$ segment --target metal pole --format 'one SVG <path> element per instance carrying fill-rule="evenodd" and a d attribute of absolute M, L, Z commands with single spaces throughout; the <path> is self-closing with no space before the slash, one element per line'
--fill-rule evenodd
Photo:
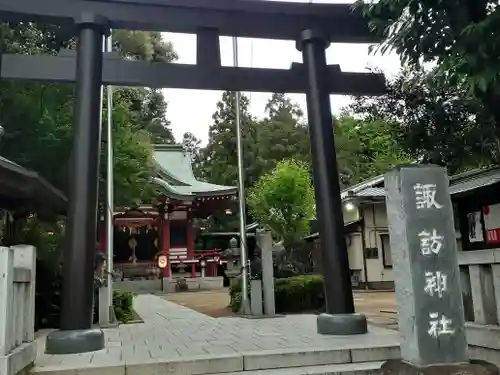
<path fill-rule="evenodd" d="M 98 190 L 101 128 L 101 86 L 103 53 L 102 44 L 104 28 L 95 21 L 85 19 L 80 26 L 78 37 L 76 77 L 76 89 L 73 143 L 73 153 L 72 170 L 69 193 L 68 237 L 67 248 L 64 252 L 62 309 L 61 330 L 83 330 L 91 328 L 93 292 L 94 257 L 96 238 Z"/>
<path fill-rule="evenodd" d="M 240 313 L 245 314 L 250 314 L 250 303 L 248 293 L 248 285 L 249 271 L 247 255 L 246 218 L 245 195 L 244 176 L 243 153 L 243 143 L 241 131 L 240 92 L 236 91 L 234 94 L 235 98 L 235 116 L 236 126 L 237 148 L 238 187 L 239 195 L 239 210 L 240 242 L 240 254 L 242 285 L 242 297 Z M 233 51 L 233 61 L 234 67 L 238 67 L 238 41 L 237 37 L 232 37 Z"/>
<path fill-rule="evenodd" d="M 313 166 L 313 171 L 316 200 L 316 205 L 320 228 L 320 235 L 322 254 L 322 268 L 325 286 L 326 312 L 332 314 L 354 314 L 354 308 L 347 249 L 344 232 L 344 225 L 341 202 L 333 131 L 332 126 L 333 122 L 330 104 L 330 98 L 326 80 L 327 70 L 325 50 L 329 43 L 327 39 L 312 30 L 307 30 L 302 33 L 300 42 L 298 46 L 302 52 L 305 69 L 308 79 L 308 85 L 306 94 L 307 102 L 309 129 Z"/>
<path fill-rule="evenodd" d="M 112 319 L 113 314 L 111 310 L 113 307 L 112 303 L 113 299 L 113 278 L 112 278 L 114 266 L 113 262 L 114 244 L 114 229 L 113 225 L 114 203 L 114 179 L 113 156 L 112 113 L 113 111 L 113 88 L 110 84 L 107 88 L 107 145 L 107 156 L 106 165 L 107 169 L 106 178 L 106 226 L 107 272 L 108 301 L 110 314 L 109 319 Z M 112 37 L 111 32 L 106 39 L 106 52 L 112 52 Z"/>

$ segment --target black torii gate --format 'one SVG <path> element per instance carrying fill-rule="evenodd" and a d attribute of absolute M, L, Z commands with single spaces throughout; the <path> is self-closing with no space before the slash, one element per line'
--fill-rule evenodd
<path fill-rule="evenodd" d="M 367 332 L 366 317 L 354 313 L 348 257 L 343 231 L 343 223 L 329 94 L 354 94 L 377 95 L 385 91 L 383 74 L 342 73 L 338 65 L 327 66 L 325 52 L 330 42 L 367 43 L 379 41 L 369 31 L 365 21 L 349 4 L 316 4 L 245 0 L 0 0 L 0 21 L 27 21 L 57 24 L 78 38 L 77 51 L 63 51 L 57 56 L 36 56 L 2 55 L 0 70 L 2 78 L 39 80 L 53 82 L 76 82 L 75 117 L 73 152 L 74 156 L 69 196 L 68 247 L 65 251 L 61 330 L 53 332 L 47 339 L 47 352 L 54 354 L 98 350 L 104 346 L 103 331 L 91 328 L 94 249 L 96 230 L 99 152 L 101 128 L 100 115 L 101 85 L 166 87 L 173 88 L 242 91 L 306 93 L 317 208 L 323 253 L 323 265 L 327 314 L 318 316 L 318 332 L 326 334 L 358 334 Z M 101 52 L 103 38 L 112 29 L 151 30 L 197 34 L 197 63 L 193 65 L 124 61 L 114 54 Z M 228 36 L 294 40 L 303 56 L 303 64 L 295 64 L 288 70 L 222 67 L 220 61 L 219 36 Z"/>

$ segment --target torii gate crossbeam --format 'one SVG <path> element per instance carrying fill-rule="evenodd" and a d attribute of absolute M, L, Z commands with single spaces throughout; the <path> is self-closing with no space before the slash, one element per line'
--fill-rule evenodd
<path fill-rule="evenodd" d="M 239 68 L 188 64 L 173 64 L 157 62 L 129 61 L 104 54 L 103 64 L 102 83 L 106 85 L 131 87 L 135 86 L 144 87 L 213 90 L 230 91 L 304 93 L 307 86 L 307 78 L 302 64 L 294 63 L 290 69 Z M 49 82 L 69 83 L 75 82 L 76 66 L 76 56 L 59 56 L 37 55 L 29 56 L 6 54 L 2 56 L 1 69 L 1 77 L 7 79 L 24 79 Z M 337 64 L 328 67 L 325 79 L 330 94 L 356 95 L 379 95 L 384 84 L 384 76 L 380 74 L 373 74 L 342 72 Z"/>

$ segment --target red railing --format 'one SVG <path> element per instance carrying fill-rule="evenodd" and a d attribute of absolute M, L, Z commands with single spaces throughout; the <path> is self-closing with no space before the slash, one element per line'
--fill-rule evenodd
<path fill-rule="evenodd" d="M 217 275 L 217 266 L 226 262 L 220 258 L 220 254 L 218 249 L 212 249 L 194 250 L 193 252 L 189 253 L 183 249 L 177 249 L 182 251 L 179 255 L 175 255 L 175 249 L 171 249 L 174 250 L 174 254 L 170 253 L 170 264 L 178 266 L 190 266 L 191 270 L 191 277 L 196 277 L 196 268 L 198 264 L 206 270 L 205 276 L 213 276 Z M 158 274 L 157 257 L 153 260 L 147 261 L 137 261 L 133 264 L 131 261 L 125 262 L 116 262 L 115 265 L 122 273 L 122 279 L 126 278 L 141 277 L 156 277 Z M 170 272 L 170 267 L 166 268 L 167 272 Z"/>
<path fill-rule="evenodd" d="M 200 261 L 200 259 L 204 259 L 211 262 L 215 261 L 216 262 L 220 262 L 220 254 L 218 249 L 213 249 L 195 250 L 191 253 L 187 251 L 180 253 L 173 248 L 170 253 L 170 261 L 182 263 L 182 262 L 191 263 L 196 263 Z"/>
<path fill-rule="evenodd" d="M 175 248 L 174 253 L 170 252 L 170 261 L 182 263 L 183 262 L 196 263 L 200 261 L 200 259 L 204 259 L 210 262 L 218 262 L 222 261 L 221 258 L 220 253 L 218 249 L 212 249 L 194 250 L 194 252 L 190 253 L 186 251 L 181 253 L 175 254 Z M 155 259 L 149 260 L 137 260 L 134 264 L 154 267 L 157 262 L 156 256 Z M 121 262 L 115 262 L 116 265 L 123 264 L 132 264 L 132 261 L 125 261 Z"/>

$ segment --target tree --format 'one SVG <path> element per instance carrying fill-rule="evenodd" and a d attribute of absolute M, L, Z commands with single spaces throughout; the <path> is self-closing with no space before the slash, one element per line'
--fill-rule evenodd
<path fill-rule="evenodd" d="M 334 120 L 337 140 L 337 157 L 341 180 L 345 187 L 386 172 L 389 169 L 396 165 L 411 162 L 412 158 L 402 150 L 395 137 L 395 129 L 392 123 L 381 119 L 358 119 L 348 116 L 344 116 Z"/>
<path fill-rule="evenodd" d="M 198 161 L 199 157 L 201 141 L 192 133 L 188 132 L 187 132 L 183 134 L 182 145 L 185 151 L 189 154 L 192 161 L 194 163 Z"/>
<path fill-rule="evenodd" d="M 122 101 L 114 104 L 113 111 L 114 185 L 114 202 L 115 206 L 128 206 L 141 203 L 141 201 L 150 201 L 153 197 L 153 192 L 150 188 L 147 182 L 154 172 L 153 151 L 149 135 L 146 131 L 142 130 L 133 120 L 133 114 L 131 113 L 127 102 Z M 106 169 L 105 160 L 106 150 L 102 148 L 101 165 L 101 185 L 99 190 L 101 206 L 105 203 L 105 191 L 104 178 Z"/>
<path fill-rule="evenodd" d="M 415 160 L 447 166 L 451 172 L 457 172 L 465 168 L 485 165 L 500 161 L 494 127 L 479 100 L 468 93 L 463 86 L 454 86 L 431 74 L 410 69 L 403 70 L 395 79 L 388 82 L 386 95 L 378 97 L 357 97 L 348 110 L 354 116 L 370 122 L 379 121 L 386 129 L 380 128 L 380 133 L 390 135 L 400 147 L 398 153 L 404 150 Z"/>
<path fill-rule="evenodd" d="M 140 129 L 144 129 L 150 134 L 151 140 L 154 144 L 173 143 L 176 141 L 170 128 L 170 122 L 166 119 L 167 104 L 161 90 L 150 88 L 120 88 L 118 95 L 125 97 L 130 101 L 131 109 L 135 113 L 134 120 Z M 133 60 L 137 60 L 170 63 L 178 58 L 171 43 L 163 41 L 159 32 L 130 31 L 126 30 L 114 30 L 113 35 L 114 45 L 122 57 Z"/>
<path fill-rule="evenodd" d="M 272 171 L 262 176 L 255 185 L 249 191 L 247 202 L 252 216 L 261 224 L 269 228 L 278 238 L 284 242 L 285 248 L 308 233 L 309 227 L 309 222 L 313 217 L 315 209 L 314 193 L 308 166 L 303 162 L 292 159 L 288 159 L 279 162 Z"/>
<path fill-rule="evenodd" d="M 212 115 L 213 123 L 209 129 L 209 138 L 207 146 L 202 150 L 200 170 L 201 176 L 209 182 L 224 185 L 235 186 L 237 182 L 238 171 L 237 170 L 237 148 L 235 114 L 235 97 L 233 93 L 229 92 L 224 92 L 221 100 L 217 104 L 217 111 Z M 256 162 L 257 158 L 256 131 L 257 123 L 253 116 L 249 113 L 249 99 L 244 95 L 240 95 L 240 109 L 241 129 L 243 140 L 243 151 L 245 174 L 245 186 L 252 186 L 258 177 L 259 166 Z"/>
<path fill-rule="evenodd" d="M 284 93 L 273 93 L 271 97 L 267 103 L 265 109 L 270 119 L 289 118 L 293 119 L 297 124 L 303 120 L 303 112 L 301 108 L 297 104 L 292 102 Z"/>
<path fill-rule="evenodd" d="M 402 62 L 415 70 L 419 70 L 423 63 L 430 63 L 435 66 L 431 72 L 443 80 L 445 84 L 463 89 L 480 102 L 484 109 L 482 116 L 486 127 L 485 133 L 490 133 L 491 122 L 494 123 L 495 138 L 487 141 L 496 142 L 500 137 L 500 83 L 497 78 L 500 72 L 498 61 L 498 53 L 500 41 L 496 36 L 500 23 L 498 2 L 493 0 L 477 0 L 429 1 L 405 0 L 401 1 L 387 0 L 373 2 L 357 1 L 370 23 L 371 29 L 383 38 L 382 50 L 394 49 L 401 57 Z"/>
<path fill-rule="evenodd" d="M 266 105 L 266 117 L 260 122 L 257 128 L 257 140 L 259 172 L 260 175 L 273 169 L 279 161 L 289 158 L 293 158 L 309 163 L 310 159 L 310 145 L 307 125 L 304 120 L 302 111 L 298 105 L 281 93 L 274 93 Z"/>
<path fill-rule="evenodd" d="M 200 168 L 202 164 L 202 160 L 201 151 L 202 153 L 201 145 L 201 141 L 193 133 L 187 132 L 183 135 L 182 143 L 183 149 L 187 152 L 190 157 L 193 169 L 193 172 L 196 177 L 203 179 L 202 171 L 201 173 Z"/>
<path fill-rule="evenodd" d="M 177 59 L 178 57 L 173 47 L 172 43 L 163 41 L 160 32 L 131 31 L 127 30 L 113 30 L 113 35 L 112 35 L 115 47 L 120 51 L 122 56 L 132 60 L 137 60 L 159 62 L 171 62 Z"/>
<path fill-rule="evenodd" d="M 63 191 L 67 191 L 68 183 L 72 143 L 73 103 L 73 85 L 42 84 L 34 82 L 14 82 L 2 80 L 0 84 L 0 121 L 5 130 L 5 134 L 0 141 L 0 151 L 3 156 L 38 172 Z M 153 139 L 159 138 L 164 142 L 171 142 L 173 138 L 166 119 L 166 104 L 160 91 L 156 90 L 129 88 L 115 88 L 114 103 L 114 112 L 115 170 L 116 202 L 124 202 L 127 198 L 136 201 L 142 194 L 135 179 L 132 184 L 127 180 L 133 176 L 144 176 L 143 171 L 151 167 L 144 152 L 151 152 L 150 148 L 144 146 L 145 135 L 140 130 L 147 130 Z M 22 23 L 2 26 L 4 38 L 4 47 L 6 52 L 30 54 L 48 53 L 55 54 L 60 48 L 74 47 L 74 40 L 69 38 L 64 39 L 58 27 L 49 27 Z M 148 37 L 155 53 L 150 56 L 138 50 L 130 50 L 120 43 L 120 34 L 116 32 L 115 39 L 118 49 L 123 56 L 135 55 L 144 59 L 152 58 L 156 61 L 170 61 L 175 57 L 170 44 L 159 41 L 155 33 L 134 34 Z M 153 131 L 148 126 L 157 118 L 161 126 Z M 101 181 L 104 181 L 105 168 L 101 168 Z M 126 171 L 132 176 L 120 175 L 121 171 Z M 133 172 L 131 166 L 136 168 Z M 135 43 L 143 48 L 140 43 Z"/>

